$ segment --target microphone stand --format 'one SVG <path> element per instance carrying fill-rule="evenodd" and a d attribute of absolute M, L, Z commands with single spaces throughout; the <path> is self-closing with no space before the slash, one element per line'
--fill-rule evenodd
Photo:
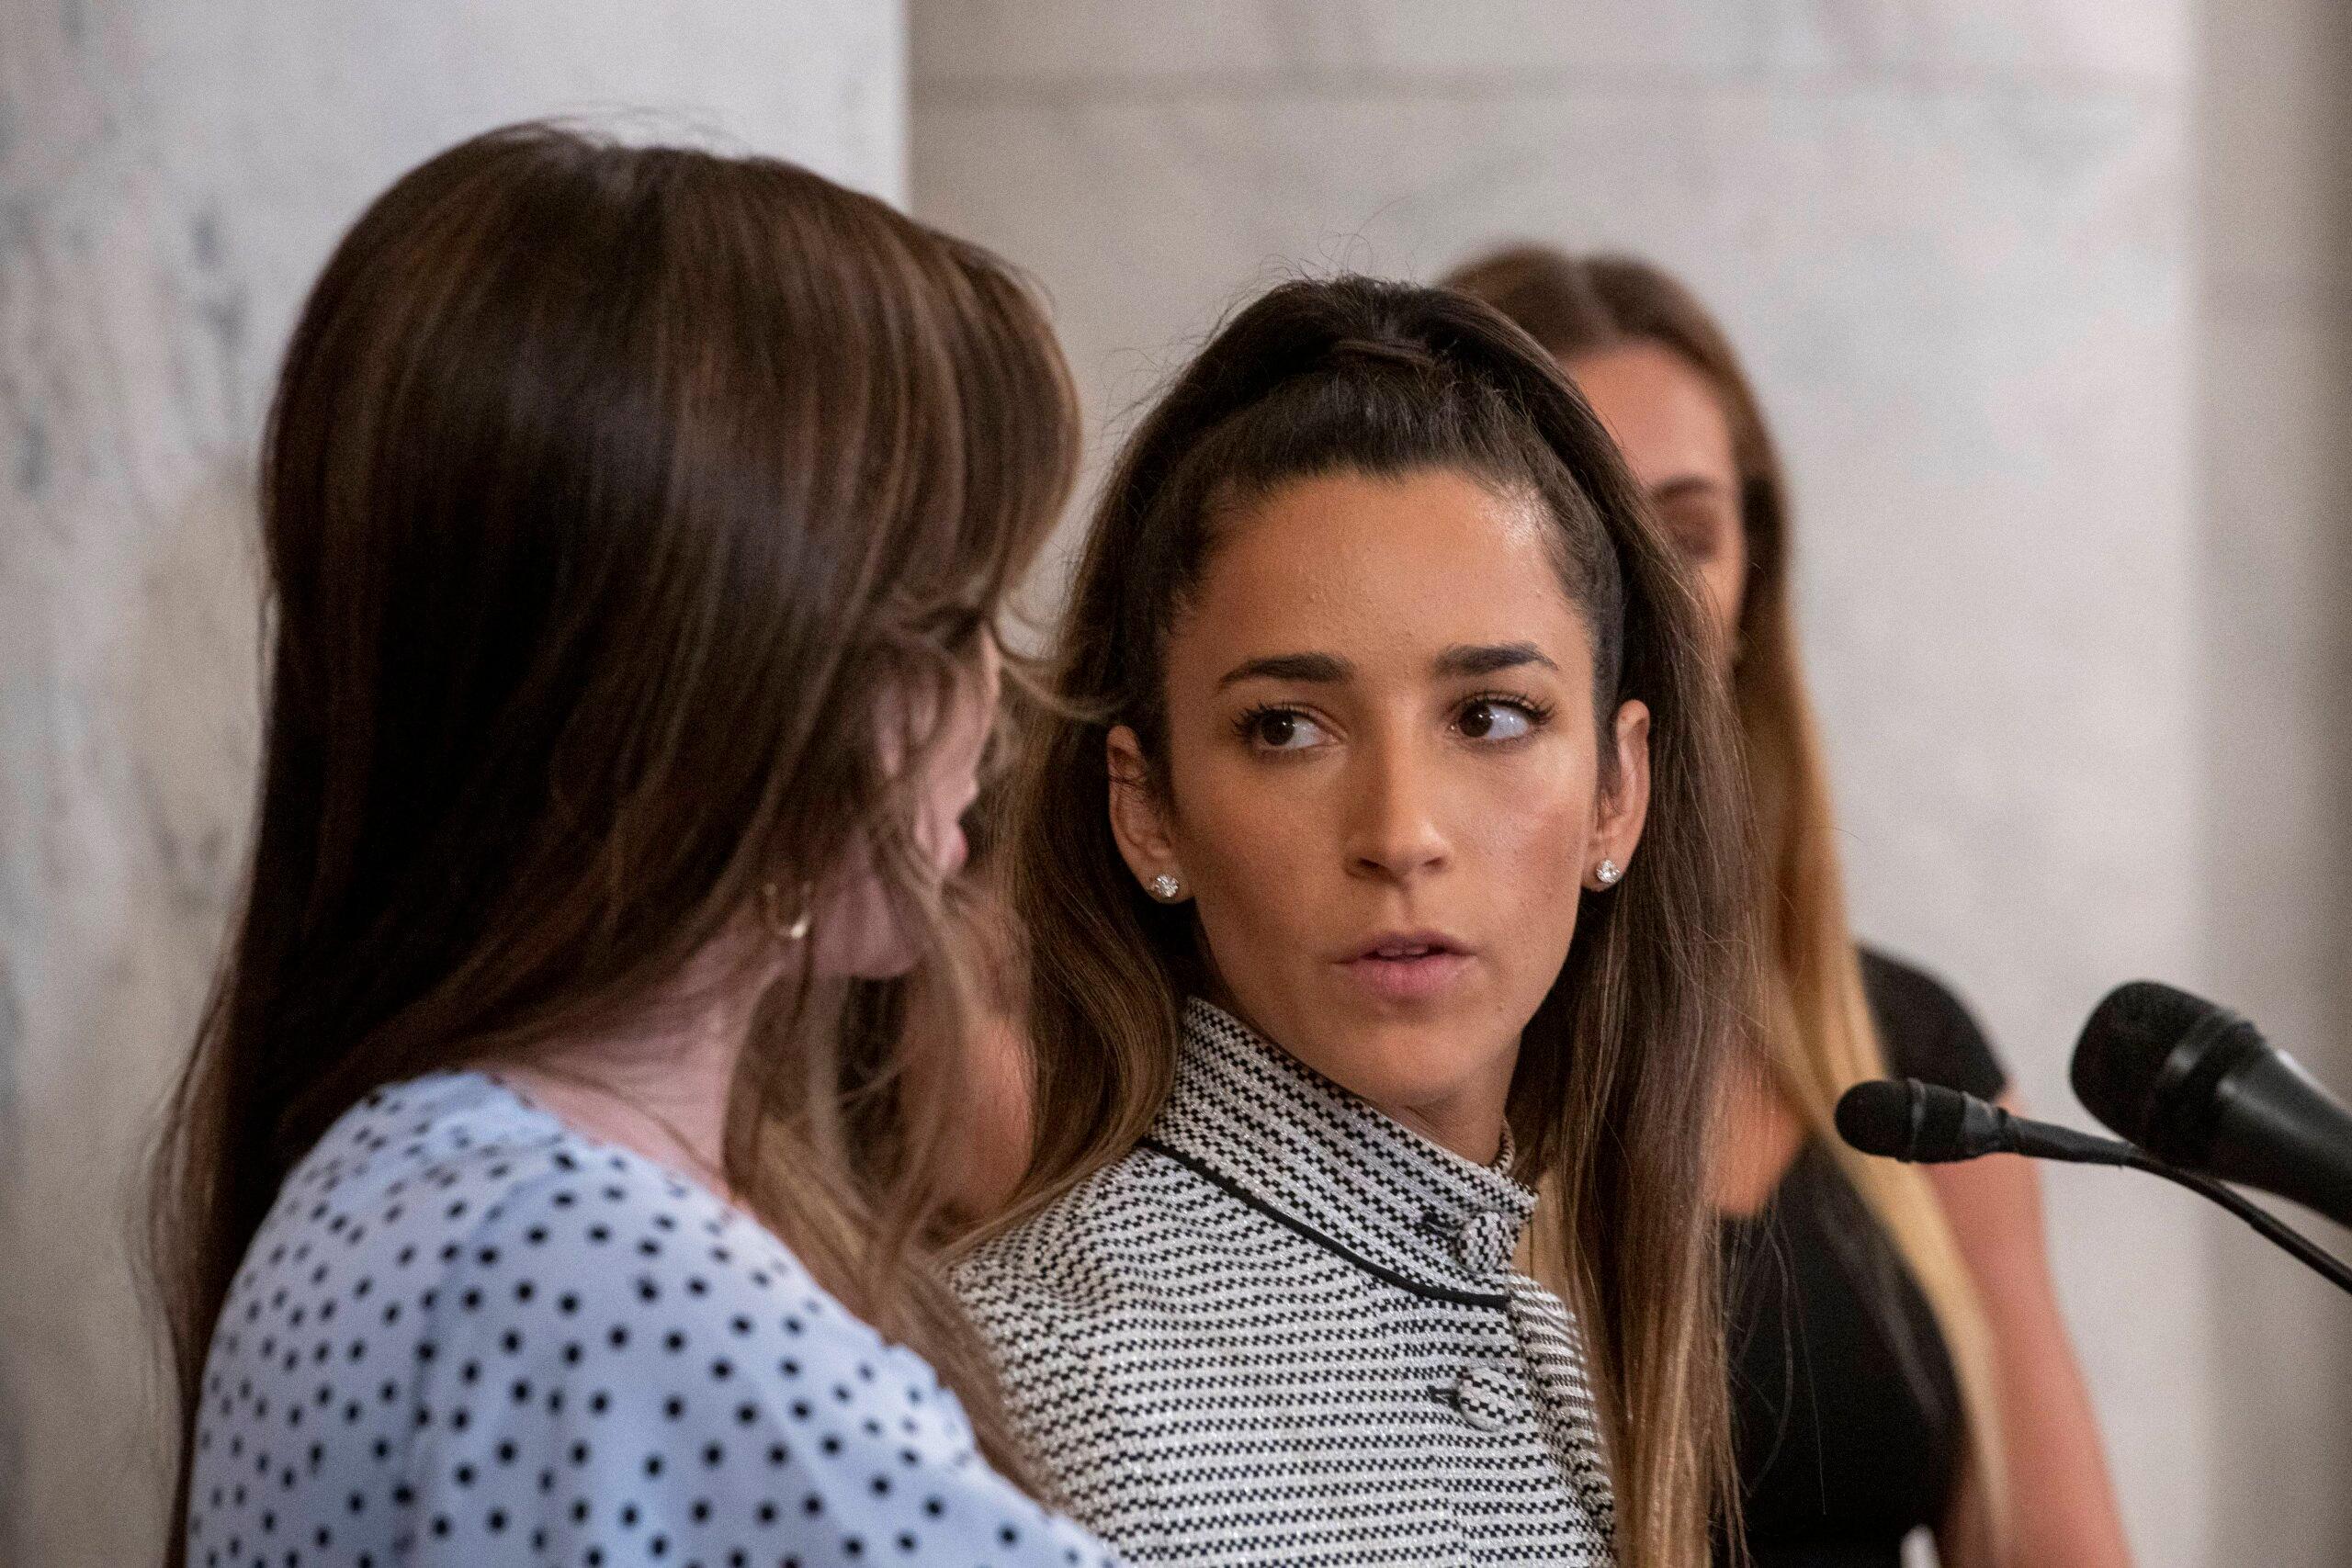
<path fill-rule="evenodd" d="M 2220 1181 L 2177 1168 L 2129 1144 L 2094 1137 L 2057 1126 L 2007 1116 L 2004 1141 L 2009 1152 L 2065 1162 L 2130 1168 L 2157 1176 L 2196 1192 L 2237 1216 L 2260 1235 L 2348 1293 L 2352 1293 L 2352 1268 Z"/>
<path fill-rule="evenodd" d="M 2175 1167 L 2134 1148 L 2129 1148 L 2129 1158 L 2120 1162 L 2129 1168 L 2156 1175 L 2199 1193 L 2238 1216 L 2258 1233 L 2348 1293 L 2352 1293 L 2352 1269 L 2277 1218 L 2221 1182 Z"/>

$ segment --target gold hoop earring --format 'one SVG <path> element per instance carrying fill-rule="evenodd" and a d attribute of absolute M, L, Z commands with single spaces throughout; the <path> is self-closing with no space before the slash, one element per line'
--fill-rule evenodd
<path fill-rule="evenodd" d="M 812 890 L 809 885 L 803 884 L 800 911 L 788 924 L 783 918 L 781 894 L 775 882 L 770 881 L 762 885 L 759 895 L 761 919 L 770 932 L 779 942 L 788 945 L 798 943 L 807 937 L 812 925 L 811 897 Z"/>

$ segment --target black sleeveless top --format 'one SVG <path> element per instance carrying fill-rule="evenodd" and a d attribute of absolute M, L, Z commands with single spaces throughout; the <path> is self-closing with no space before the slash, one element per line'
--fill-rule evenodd
<path fill-rule="evenodd" d="M 1914 1529 L 1943 1520 L 1965 1450 L 1959 1391 L 1950 1357 L 1927 1303 L 1886 1236 L 1825 1149 L 1810 1139 L 1758 1213 L 1724 1222 L 1734 1435 L 1744 1496 L 1747 1540 L 1757 1568 L 1898 1568 L 1901 1540 Z M 1921 971 L 1864 949 L 1862 978 L 1891 1071 L 1993 1099 L 2007 1081 L 1980 1029 L 1951 991 Z"/>

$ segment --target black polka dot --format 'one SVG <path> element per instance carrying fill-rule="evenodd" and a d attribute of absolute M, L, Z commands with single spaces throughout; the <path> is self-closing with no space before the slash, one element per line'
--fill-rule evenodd
<path fill-rule="evenodd" d="M 936 1384 L 913 1358 L 890 1350 L 815 1290 L 788 1251 L 743 1215 L 632 1155 L 594 1147 L 476 1074 L 389 1087 L 329 1130 L 288 1180 L 306 1199 L 274 1212 L 235 1275 L 209 1355 L 192 1453 L 187 1560 L 221 1568 L 297 1568 L 320 1561 L 387 1568 L 437 1543 L 456 1561 L 533 1561 L 744 1567 L 799 1562 L 791 1546 L 825 1532 L 824 1559 L 942 1560 L 1035 1568 L 1055 1558 L 1010 1554 L 996 1531 L 1001 1517 L 1037 1518 L 1033 1506 L 969 1460 L 969 1433 L 950 1402 L 917 1440 L 881 1438 Z M 599 1170 L 583 1216 L 577 1170 Z M 991 1503 L 959 1511 L 947 1503 L 978 1488 Z"/>

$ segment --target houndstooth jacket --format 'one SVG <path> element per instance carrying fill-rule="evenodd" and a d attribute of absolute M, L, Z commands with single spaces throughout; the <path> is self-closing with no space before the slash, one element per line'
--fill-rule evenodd
<path fill-rule="evenodd" d="M 1611 1497 L 1576 1323 L 1558 1298 L 1510 1265 L 1535 1194 L 1498 1169 L 1474 1165 L 1426 1141 L 1295 1061 L 1217 1009 L 1188 1004 L 1172 1095 L 1144 1144 L 958 1265 L 957 1292 L 995 1351 L 1013 1419 L 1068 1508 L 1135 1562 L 1198 1564 L 1611 1563 Z"/>

